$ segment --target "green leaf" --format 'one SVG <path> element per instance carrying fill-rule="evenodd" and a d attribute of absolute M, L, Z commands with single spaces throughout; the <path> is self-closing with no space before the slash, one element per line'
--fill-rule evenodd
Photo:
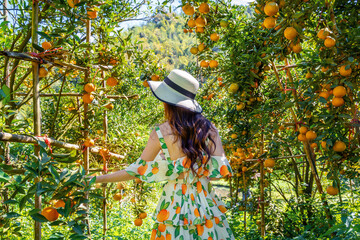
<path fill-rule="evenodd" d="M 9 182 L 10 181 L 10 177 L 4 172 L 0 170 L 0 182 Z"/>
<path fill-rule="evenodd" d="M 38 213 L 34 213 L 36 214 L 32 214 L 31 216 L 33 220 L 40 222 L 47 222 L 48 220 L 42 215 Z"/>
<path fill-rule="evenodd" d="M 93 193 L 90 193 L 89 196 L 93 198 L 104 199 L 106 199 L 101 195 Z"/>
<path fill-rule="evenodd" d="M 40 46 L 34 43 L 32 44 L 33 48 L 34 48 L 39 51 L 42 52 L 46 51 Z"/>
<path fill-rule="evenodd" d="M 211 158 L 212 163 L 213 167 L 213 168 L 217 169 L 219 166 L 218 162 L 215 158 Z"/>
<path fill-rule="evenodd" d="M 47 34 L 43 32 L 37 31 L 37 35 L 38 34 L 42 37 L 48 41 L 51 41 L 51 37 Z"/>
<path fill-rule="evenodd" d="M 2 216 L 2 217 L 10 219 L 13 218 L 17 218 L 21 216 L 21 215 L 15 212 L 10 212 L 5 214 Z"/>

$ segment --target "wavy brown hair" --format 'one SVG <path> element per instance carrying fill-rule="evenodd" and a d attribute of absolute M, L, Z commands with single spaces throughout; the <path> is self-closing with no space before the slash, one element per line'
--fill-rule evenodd
<path fill-rule="evenodd" d="M 191 160 L 190 168 L 194 174 L 195 173 L 194 164 L 197 163 L 199 168 L 203 165 L 205 166 L 208 162 L 213 151 L 213 149 L 206 145 L 206 140 L 209 139 L 215 147 L 215 143 L 211 135 L 211 130 L 215 130 L 215 129 L 209 120 L 204 117 L 201 113 L 196 113 L 190 110 L 165 103 L 164 102 L 165 114 L 165 118 L 169 123 L 172 130 L 175 136 L 175 143 L 179 138 L 181 141 L 181 147 L 187 158 Z M 205 155 L 206 159 L 204 162 L 203 160 Z"/>

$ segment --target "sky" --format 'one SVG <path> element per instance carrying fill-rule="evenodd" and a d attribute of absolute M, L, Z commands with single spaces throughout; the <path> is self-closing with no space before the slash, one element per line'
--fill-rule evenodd
<path fill-rule="evenodd" d="M 125 30 L 134 26 L 138 26 L 145 23 L 145 21 L 128 21 L 121 24 L 120 23 L 120 27 L 125 29 Z M 235 5 L 248 5 L 250 3 L 256 1 L 254 0 L 232 0 L 232 3 Z M 175 8 L 175 7 L 179 6 L 179 2 L 177 0 L 177 2 L 172 4 L 172 7 Z M 155 0 L 150 0 L 153 1 Z M 141 18 L 140 16 L 139 18 Z"/>

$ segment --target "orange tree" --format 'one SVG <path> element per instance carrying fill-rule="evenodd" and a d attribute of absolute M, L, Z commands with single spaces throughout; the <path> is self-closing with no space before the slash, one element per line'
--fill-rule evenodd
<path fill-rule="evenodd" d="M 332 216 L 347 204 L 342 214 L 343 220 L 348 219 L 354 227 L 349 202 L 349 194 L 358 193 L 358 183 L 357 178 L 359 166 L 358 103 L 359 93 L 358 85 L 359 73 L 359 16 L 354 13 L 360 10 L 357 1 L 256 1 L 249 7 L 239 7 L 224 3 L 212 2 L 183 2 L 183 10 L 189 19 L 185 29 L 196 31 L 197 45 L 191 47 L 190 51 L 199 57 L 200 67 L 197 71 L 208 80 L 203 93 L 203 104 L 209 106 L 210 115 L 222 130 L 226 147 L 236 176 L 230 180 L 230 185 L 234 186 L 232 204 L 234 212 L 246 210 L 254 220 L 260 219 L 259 205 L 264 204 L 266 209 L 264 229 L 276 236 L 295 236 L 314 237 L 336 235 L 343 237 L 356 239 L 359 233 L 353 233 Z M 243 191 L 249 187 L 259 185 L 258 168 L 251 159 L 259 159 L 267 169 L 264 182 L 266 203 L 258 203 L 260 194 L 256 189 L 253 197 L 246 202 L 237 203 L 239 188 Z M 271 201 L 273 191 L 287 204 L 283 207 Z M 339 206 L 336 200 L 331 198 L 331 209 L 328 205 L 325 192 L 329 195 L 338 195 Z M 289 184 L 291 191 L 287 192 L 283 189 L 284 183 Z M 275 160 L 283 156 L 294 156 L 284 159 Z M 261 221 L 254 221 L 260 229 Z M 315 197 L 319 191 L 321 200 Z M 312 229 L 310 233 L 306 233 L 306 229 Z M 256 228 L 250 228 L 250 234 Z M 329 219 L 324 223 L 323 218 Z"/>
<path fill-rule="evenodd" d="M 161 67 L 156 65 L 157 59 L 152 51 L 142 49 L 138 42 L 119 28 L 119 23 L 138 16 L 140 7 L 147 6 L 142 2 L 135 1 L 120 3 L 116 1 L 39 1 L 40 8 L 39 25 L 37 32 L 39 39 L 38 44 L 31 44 L 30 40 L 32 32 L 31 17 L 31 5 L 24 4 L 20 1 L 12 1 L 10 6 L 20 9 L 15 15 L 8 14 L 9 21 L 1 21 L 1 32 L 13 32 L 13 35 L 1 34 L 0 41 L 3 50 L 11 52 L 30 52 L 32 47 L 40 52 L 40 56 L 51 62 L 66 63 L 62 66 L 44 63 L 39 68 L 40 86 L 40 93 L 50 97 L 41 99 L 42 125 L 42 134 L 60 141 L 73 143 L 83 148 L 96 144 L 100 149 L 100 155 L 90 157 L 90 168 L 105 168 L 105 162 L 110 169 L 134 160 L 138 155 L 145 140 L 141 137 L 154 122 L 159 113 L 157 105 L 147 100 L 151 93 L 145 94 L 143 81 L 164 73 Z M 39 155 L 34 154 L 32 146 L 16 143 L 0 142 L 0 186 L 1 190 L 0 225 L 0 235 L 5 238 L 12 236 L 24 237 L 23 225 L 31 219 L 41 222 L 48 222 L 44 228 L 60 226 L 53 231 L 45 231 L 49 236 L 74 239 L 86 237 L 86 204 L 90 204 L 85 194 L 91 189 L 84 179 L 86 172 L 83 166 L 82 151 L 71 151 L 51 146 L 45 137 L 45 141 L 35 141 L 40 149 Z M 33 89 L 31 77 L 31 63 L 9 57 L 1 57 L 3 62 L 0 94 L 1 106 L 0 132 L 33 136 L 33 116 L 31 96 Z M 127 158 L 120 163 L 109 157 L 109 151 L 124 154 Z M 33 198 L 35 194 L 42 197 L 42 209 L 35 208 Z M 87 42 L 85 23 L 91 18 L 91 37 Z M 107 196 L 95 191 L 90 193 L 90 199 L 102 199 Z M 103 122 L 106 111 L 110 130 L 105 136 Z M 144 108 L 138 100 L 140 93 L 149 108 Z M 87 118 L 83 117 L 84 103 L 88 103 Z M 88 138 L 84 139 L 84 128 L 87 124 L 89 131 Z M 117 190 L 111 184 L 108 196 Z M 60 96 L 71 92 L 75 97 Z M 135 210 L 136 217 L 139 212 L 138 205 Z M 99 201 L 95 201 L 94 207 L 98 206 Z M 111 94 L 119 97 L 110 98 Z M 141 112 L 142 116 L 134 114 Z"/>

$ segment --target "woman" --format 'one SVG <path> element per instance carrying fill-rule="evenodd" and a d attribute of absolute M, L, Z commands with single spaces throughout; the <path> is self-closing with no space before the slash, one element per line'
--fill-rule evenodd
<path fill-rule="evenodd" d="M 199 86 L 198 81 L 187 72 L 180 70 L 173 70 L 163 82 L 148 81 L 150 88 L 155 96 L 164 103 L 166 122 L 155 128 L 151 133 L 147 144 L 140 158 L 126 169 L 110 174 L 96 177 L 96 183 L 127 181 L 138 178 L 149 183 L 167 181 L 153 217 L 155 223 L 152 232 L 151 239 L 181 239 L 186 240 L 197 239 L 232 240 L 234 237 L 224 214 L 226 210 L 223 202 L 216 196 L 211 188 L 210 180 L 214 180 L 231 176 L 232 170 L 226 158 L 218 132 L 210 122 L 201 115 L 202 108 L 194 99 Z M 166 159 L 154 160 L 161 150 Z"/>

